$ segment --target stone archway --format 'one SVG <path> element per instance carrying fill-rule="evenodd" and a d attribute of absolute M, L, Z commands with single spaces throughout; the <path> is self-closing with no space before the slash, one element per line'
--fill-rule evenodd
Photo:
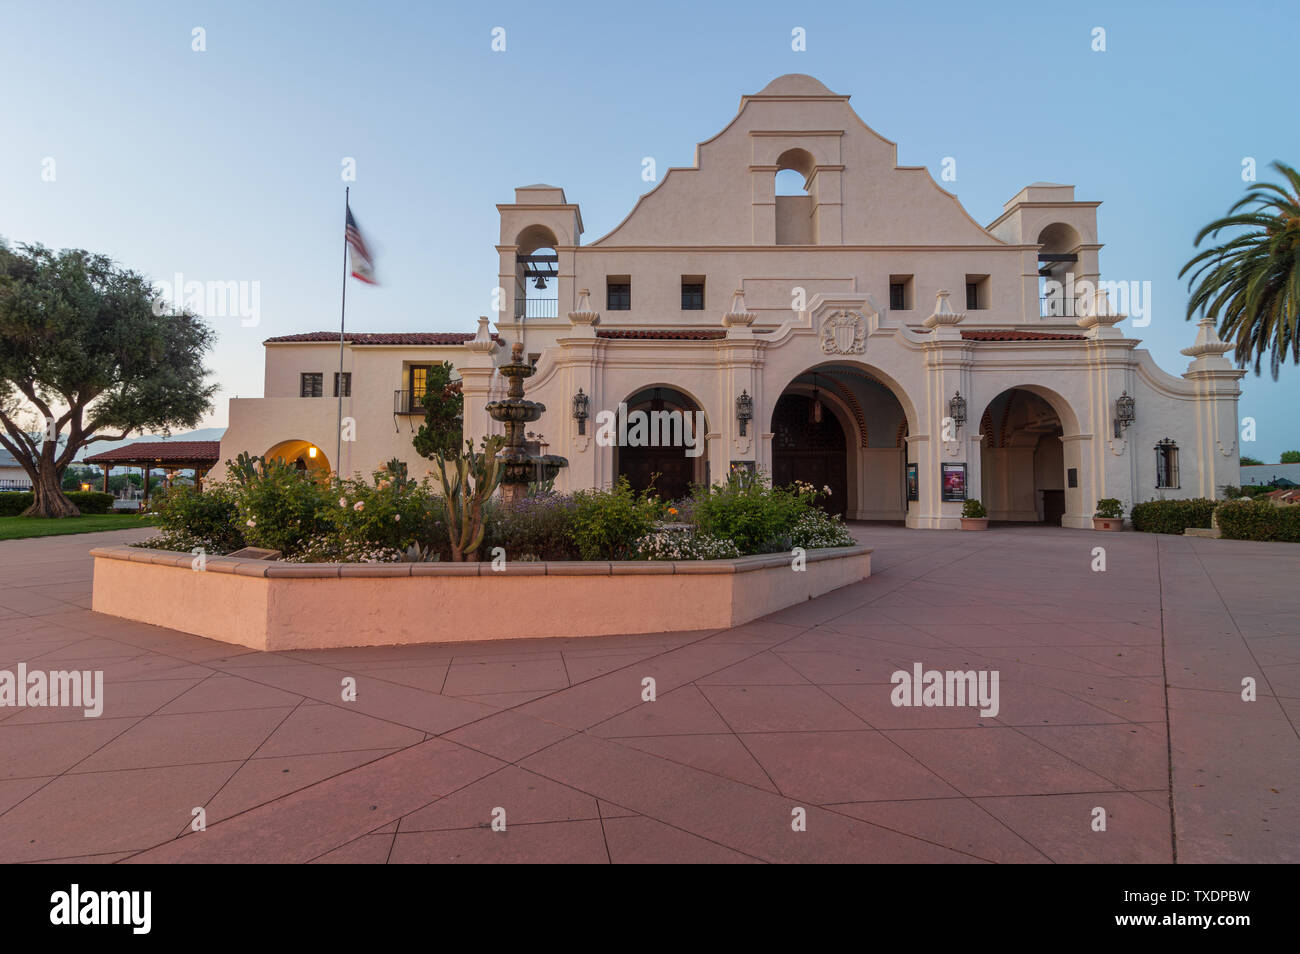
<path fill-rule="evenodd" d="M 679 500 L 690 495 L 692 484 L 708 483 L 709 478 L 705 440 L 706 428 L 699 425 L 701 408 L 693 398 L 679 389 L 665 385 L 644 387 L 625 400 L 628 423 L 614 447 L 614 472 L 619 477 L 626 477 L 634 490 L 642 491 L 652 487 L 663 500 Z M 635 415 L 642 415 L 646 426 L 644 439 L 638 441 Z M 682 439 L 688 425 L 696 443 L 694 447 L 687 447 Z"/>
<path fill-rule="evenodd" d="M 820 490 L 829 487 L 829 495 L 821 501 L 823 508 L 829 512 L 844 515 L 848 506 L 849 492 L 848 467 L 848 439 L 838 417 L 824 406 L 819 413 L 813 396 L 787 392 L 778 399 L 772 418 L 772 482 L 774 486 L 785 486 L 798 482 L 805 482 Z"/>
<path fill-rule="evenodd" d="M 981 432 L 984 436 L 981 448 L 981 496 L 991 519 L 1061 526 L 1066 511 L 1067 474 L 1063 440 L 1066 430 L 1060 414 L 1046 397 L 1029 388 L 1017 387 L 1002 392 L 991 401 L 981 417 Z"/>
<path fill-rule="evenodd" d="M 306 471 L 316 475 L 327 475 L 330 471 L 330 464 L 323 450 L 311 442 L 299 439 L 281 441 L 268 449 L 262 456 L 269 461 L 277 458 L 301 471 Z"/>

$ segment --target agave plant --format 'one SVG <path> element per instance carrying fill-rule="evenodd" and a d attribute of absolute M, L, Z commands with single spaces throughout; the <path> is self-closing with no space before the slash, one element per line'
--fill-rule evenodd
<path fill-rule="evenodd" d="M 1285 184 L 1255 183 L 1229 211 L 1228 215 L 1205 226 L 1196 237 L 1195 245 L 1227 228 L 1247 230 L 1218 245 L 1200 252 L 1182 268 L 1179 278 L 1190 271 L 1189 288 L 1192 292 L 1187 311 L 1189 320 L 1198 309 L 1218 323 L 1220 337 L 1235 344 L 1234 357 L 1242 367 L 1253 358 L 1255 373 L 1259 374 L 1263 354 L 1269 353 L 1271 375 L 1276 380 L 1281 362 L 1289 355 L 1293 363 L 1300 363 L 1300 334 L 1297 329 L 1297 317 L 1300 313 L 1300 172 L 1279 161 L 1271 165 L 1285 176 Z"/>
<path fill-rule="evenodd" d="M 450 455 L 439 453 L 436 457 L 438 478 L 443 490 L 442 497 L 446 511 L 452 562 L 463 562 L 478 549 L 484 538 L 484 506 L 498 487 L 504 473 L 496 455 L 505 442 L 501 436 L 492 436 L 483 442 L 481 451 L 476 453 L 472 441 L 467 440 L 465 451 Z"/>

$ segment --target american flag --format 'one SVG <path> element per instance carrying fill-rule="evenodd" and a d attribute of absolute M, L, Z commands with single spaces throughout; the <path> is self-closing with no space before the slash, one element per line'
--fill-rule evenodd
<path fill-rule="evenodd" d="M 350 249 L 351 275 L 358 280 L 372 285 L 377 283 L 374 273 L 373 259 L 350 210 L 350 204 L 346 211 L 346 241 Z"/>

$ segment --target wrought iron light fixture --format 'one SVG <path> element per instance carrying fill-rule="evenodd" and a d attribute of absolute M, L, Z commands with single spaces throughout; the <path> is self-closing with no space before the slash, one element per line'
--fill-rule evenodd
<path fill-rule="evenodd" d="M 1114 433 L 1116 438 L 1120 438 L 1124 429 L 1132 425 L 1135 421 L 1135 399 L 1127 394 L 1126 389 L 1116 401 L 1116 416 L 1114 422 Z"/>
<path fill-rule="evenodd" d="M 955 427 L 959 429 L 965 424 L 966 420 L 967 403 L 958 390 L 950 400 L 948 405 L 949 415 Z"/>
<path fill-rule="evenodd" d="M 809 424 L 821 424 L 823 417 L 823 408 L 820 399 L 820 393 L 818 385 L 816 373 L 813 373 L 814 383 L 812 400 L 812 404 L 810 408 L 809 419 Z"/>
<path fill-rule="evenodd" d="M 578 422 L 578 435 L 585 435 L 586 431 L 586 424 L 589 414 L 589 398 L 580 386 L 578 393 L 574 395 L 572 402 L 572 408 L 573 418 Z"/>
<path fill-rule="evenodd" d="M 747 436 L 747 425 L 753 416 L 753 398 L 747 394 L 747 389 L 742 391 L 742 394 L 736 398 L 736 416 L 739 426 L 739 436 Z"/>

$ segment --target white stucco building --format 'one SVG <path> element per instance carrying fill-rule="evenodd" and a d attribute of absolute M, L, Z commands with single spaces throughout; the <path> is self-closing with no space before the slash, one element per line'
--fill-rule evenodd
<path fill-rule="evenodd" d="M 550 452 L 569 459 L 556 484 L 567 489 L 610 484 L 620 473 L 676 497 L 691 481 L 718 480 L 733 466 L 755 466 L 782 484 L 798 478 L 832 488 L 831 506 L 851 519 L 903 520 L 913 528 L 957 527 L 963 496 L 982 498 L 993 518 L 1089 527 L 1098 498 L 1214 497 L 1219 486 L 1238 483 L 1237 406 L 1240 376 L 1208 322 L 1199 326 L 1182 376 L 1163 372 L 1132 336 L 1101 275 L 1095 201 L 1076 200 L 1074 186 L 1035 182 L 1012 197 L 996 220 L 982 226 L 921 167 L 899 167 L 894 144 L 867 127 L 841 96 L 809 76 L 787 75 L 741 100 L 739 111 L 720 133 L 697 147 L 694 166 L 671 169 L 612 232 L 584 245 L 581 211 L 558 186 L 518 187 L 513 202 L 499 205 L 501 314 L 462 334 L 350 334 L 344 351 L 343 415 L 356 423 L 336 462 L 338 333 L 326 331 L 267 340 L 264 398 L 233 400 L 220 455 L 278 454 L 309 466 L 367 473 L 396 455 L 418 475 L 429 468 L 411 447 L 427 366 L 450 360 L 462 379 L 467 437 L 495 432 L 483 406 L 504 387 L 493 365 L 515 340 L 536 363 L 526 394 L 549 408 L 535 428 Z M 619 406 L 704 412 L 705 452 L 692 458 L 680 448 L 606 446 L 595 439 L 595 417 Z M 797 176 L 798 194 L 776 194 L 781 173 Z M 574 417 L 579 391 L 587 400 L 587 421 Z"/>

